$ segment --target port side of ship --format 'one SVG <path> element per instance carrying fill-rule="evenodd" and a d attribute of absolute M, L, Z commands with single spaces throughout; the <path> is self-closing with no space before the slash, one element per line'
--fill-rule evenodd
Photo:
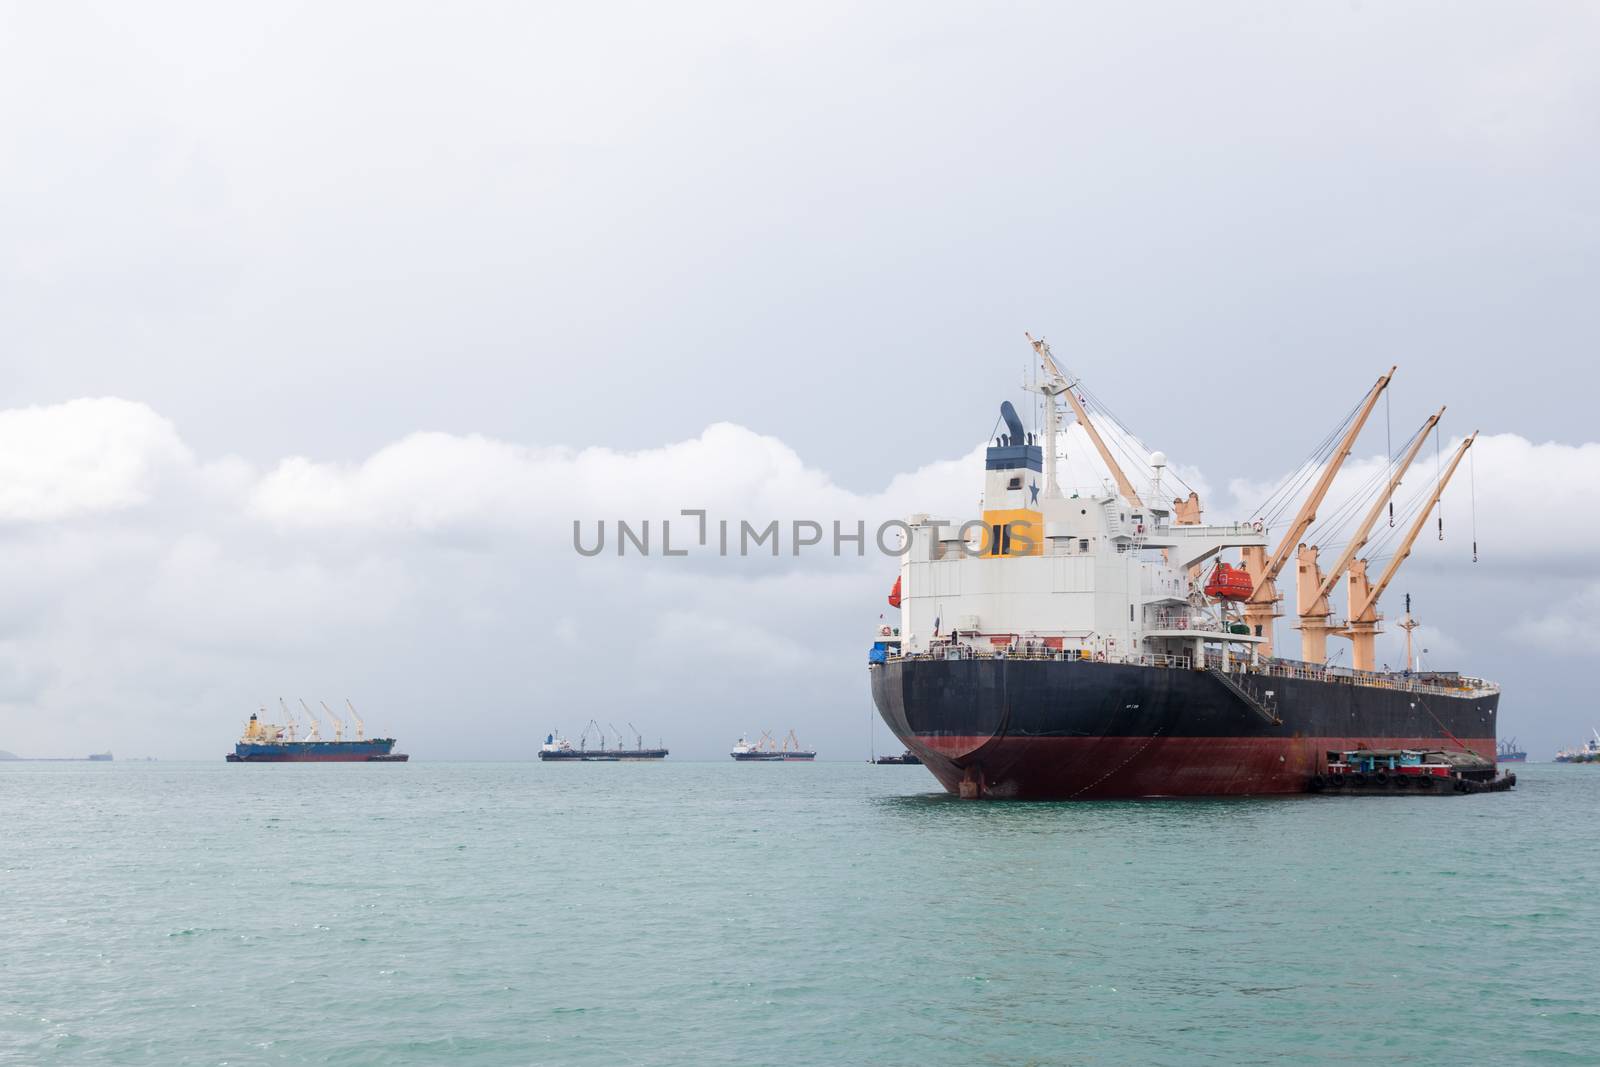
<path fill-rule="evenodd" d="M 1370 579 L 1360 550 L 1440 414 L 1424 423 L 1346 525 L 1339 558 L 1324 569 L 1316 547 L 1302 543 L 1333 480 L 1392 374 L 1383 375 L 1330 438 L 1300 486 L 1305 495 L 1278 537 L 1266 521 L 1206 524 L 1196 492 L 1177 500 L 1164 488 L 1166 457 L 1152 453 L 1144 485 L 1135 486 L 1043 341 L 1036 341 L 1044 415 L 1042 433 L 1028 433 L 1009 403 L 1001 407 L 1006 429 L 987 450 L 982 519 L 966 523 L 913 514 L 890 605 L 900 609 L 900 626 L 882 625 L 868 662 L 873 699 L 885 723 L 948 791 L 967 797 L 1064 799 L 1285 794 L 1307 792 L 1335 753 L 1356 749 L 1458 748 L 1495 760 L 1498 686 L 1463 674 L 1414 670 L 1408 610 L 1406 669 L 1382 670 L 1376 664 L 1377 605 L 1472 440 L 1469 436 L 1394 531 L 1400 539 L 1381 575 Z M 1061 437 L 1098 459 L 1107 478 L 1099 491 L 1063 493 L 1056 480 L 1056 444 Z M 1272 645 L 1281 600 L 1274 581 L 1293 560 L 1301 657 L 1276 657 Z M 1331 637 L 1350 640 L 1351 667 L 1327 664 Z M 1335 621 L 1328 596 L 1343 583 L 1348 618 Z M 1069 435 L 1062 432 L 1058 401 L 1077 419 Z"/>

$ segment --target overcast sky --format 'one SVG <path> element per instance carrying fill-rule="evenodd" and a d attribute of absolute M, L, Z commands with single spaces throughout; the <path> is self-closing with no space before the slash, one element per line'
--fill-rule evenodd
<path fill-rule="evenodd" d="M 742 730 L 796 726 L 827 755 L 863 756 L 869 713 L 863 648 L 894 570 L 882 561 L 582 561 L 570 549 L 572 518 L 652 518 L 702 504 L 731 519 L 971 510 L 982 482 L 975 452 L 1024 370 L 1031 329 L 1151 444 L 1205 483 L 1214 518 L 1242 517 L 1394 362 L 1401 371 L 1359 454 L 1372 463 L 1443 402 L 1447 438 L 1481 428 L 1475 475 L 1482 562 L 1470 563 L 1470 498 L 1452 490 L 1445 542 L 1428 541 L 1398 583 L 1415 594 L 1436 662 L 1505 680 L 1502 727 L 1547 754 L 1600 720 L 1584 671 L 1600 602 L 1594 405 L 1600 188 L 1600 11 L 1590 4 L 802 5 L 775 9 L 673 5 L 78 5 L 0 5 L 0 749 L 36 754 L 220 756 L 251 709 L 278 696 L 355 700 L 419 756 L 529 755 L 545 728 L 631 720 L 687 755 L 716 756 Z"/>

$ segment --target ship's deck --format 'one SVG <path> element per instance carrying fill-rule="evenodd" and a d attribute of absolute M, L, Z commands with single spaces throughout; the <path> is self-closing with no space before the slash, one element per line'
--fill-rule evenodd
<path fill-rule="evenodd" d="M 1267 677 L 1278 677 L 1454 697 L 1478 697 L 1498 694 L 1501 687 L 1496 683 L 1476 677 L 1429 672 L 1421 675 L 1402 672 L 1366 672 L 1278 658 L 1262 658 L 1252 664 L 1242 657 L 1234 657 L 1226 668 L 1231 672 Z M 887 660 L 1010 659 L 1029 661 L 1064 661 L 1125 664 L 1164 669 L 1189 670 L 1197 669 L 1191 656 L 1150 653 L 1122 656 L 1082 656 L 1075 650 L 1039 649 L 986 651 L 965 646 L 942 646 L 929 652 L 905 654 L 887 650 Z M 1202 667 L 1223 668 L 1222 656 L 1209 652 Z"/>

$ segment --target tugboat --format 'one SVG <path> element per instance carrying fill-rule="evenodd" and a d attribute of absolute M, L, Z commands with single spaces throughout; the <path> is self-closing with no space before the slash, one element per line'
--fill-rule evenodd
<path fill-rule="evenodd" d="M 1472 751 L 1492 766 L 1496 747 L 1497 683 L 1460 673 L 1420 670 L 1410 654 L 1402 671 L 1378 663 L 1379 604 L 1477 435 L 1466 435 L 1441 470 L 1407 504 L 1394 495 L 1441 418 L 1442 410 L 1423 421 L 1380 476 L 1318 514 L 1395 371 L 1384 373 L 1300 467 L 1245 521 L 1203 520 L 1201 496 L 1055 360 L 1046 342 L 1030 338 L 1037 361 L 1042 426 L 1027 428 L 1011 401 L 999 406 L 1004 429 L 985 451 L 983 501 L 978 516 L 906 516 L 906 538 L 888 602 L 899 617 L 882 625 L 866 657 L 871 693 L 883 721 L 949 792 L 965 798 L 1079 799 L 1303 793 L 1326 768 L 1326 752 L 1367 748 L 1431 750 L 1446 744 Z M 1295 583 L 1299 657 L 1274 655 L 1281 578 Z M 1056 478 L 1063 455 L 1091 473 L 1074 487 Z M 1331 664 L 1330 641 L 1349 639 L 1349 667 Z M 1254 439 L 1246 429 L 1240 447 L 1278 452 L 1281 443 Z M 1193 381 L 1157 383 L 1182 403 Z M 1346 595 L 1342 620 L 1330 602 L 1341 585 Z M 1393 517 L 1393 534 L 1376 532 L 1386 512 Z M 1410 641 L 1415 622 L 1408 613 L 1400 624 Z"/>
<path fill-rule="evenodd" d="M 1340 752 L 1328 752 L 1325 773 L 1312 777 L 1308 791 L 1347 795 L 1402 795 L 1407 793 L 1442 795 L 1507 791 L 1516 785 L 1516 775 L 1508 773 L 1497 777 L 1495 764 L 1474 753 L 1460 750 L 1358 749 Z"/>
<path fill-rule="evenodd" d="M 547 762 L 592 762 L 653 761 L 665 759 L 670 752 L 666 747 L 645 748 L 642 743 L 642 737 L 632 723 L 627 724 L 636 731 L 633 748 L 624 748 L 625 737 L 612 726 L 617 742 L 609 746 L 607 732 L 592 718 L 580 736 L 579 746 L 575 747 L 557 732 L 549 733 L 538 754 L 539 760 Z M 587 741 L 591 727 L 599 736 L 598 748 L 588 748 Z"/>
<path fill-rule="evenodd" d="M 772 738 L 770 732 L 764 730 L 760 740 L 752 742 L 741 736 L 730 752 L 732 759 L 742 762 L 777 762 L 814 761 L 816 751 L 802 748 L 792 728 L 781 745 Z"/>
<path fill-rule="evenodd" d="M 888 755 L 877 757 L 874 762 L 878 765 L 922 765 L 922 760 L 908 749 L 899 755 Z"/>
<path fill-rule="evenodd" d="M 322 739 L 318 717 L 301 701 L 310 722 L 308 734 L 304 739 L 297 738 L 299 725 L 280 697 L 280 703 L 287 725 L 282 726 L 261 721 L 266 709 L 250 716 L 243 735 L 232 752 L 226 756 L 226 762 L 407 762 L 408 754 L 393 753 L 395 738 L 366 738 L 363 721 L 347 699 L 347 704 L 355 725 L 355 739 L 345 739 L 346 724 L 324 703 L 320 704 L 333 726 L 334 740 Z"/>

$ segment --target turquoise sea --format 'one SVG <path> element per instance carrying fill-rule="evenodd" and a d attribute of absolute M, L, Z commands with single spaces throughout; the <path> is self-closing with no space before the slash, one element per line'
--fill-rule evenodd
<path fill-rule="evenodd" d="M 957 801 L 937 792 L 925 769 L 844 764 L 461 764 L 242 766 L 206 764 L 0 764 L 0 1062 L 24 1064 L 1036 1064 L 1263 1063 L 1283 1058 L 1338 1063 L 1596 1063 L 1600 1057 L 1600 766 L 1529 765 L 1513 795 L 1433 798 L 1307 798 L 1054 804 Z"/>

